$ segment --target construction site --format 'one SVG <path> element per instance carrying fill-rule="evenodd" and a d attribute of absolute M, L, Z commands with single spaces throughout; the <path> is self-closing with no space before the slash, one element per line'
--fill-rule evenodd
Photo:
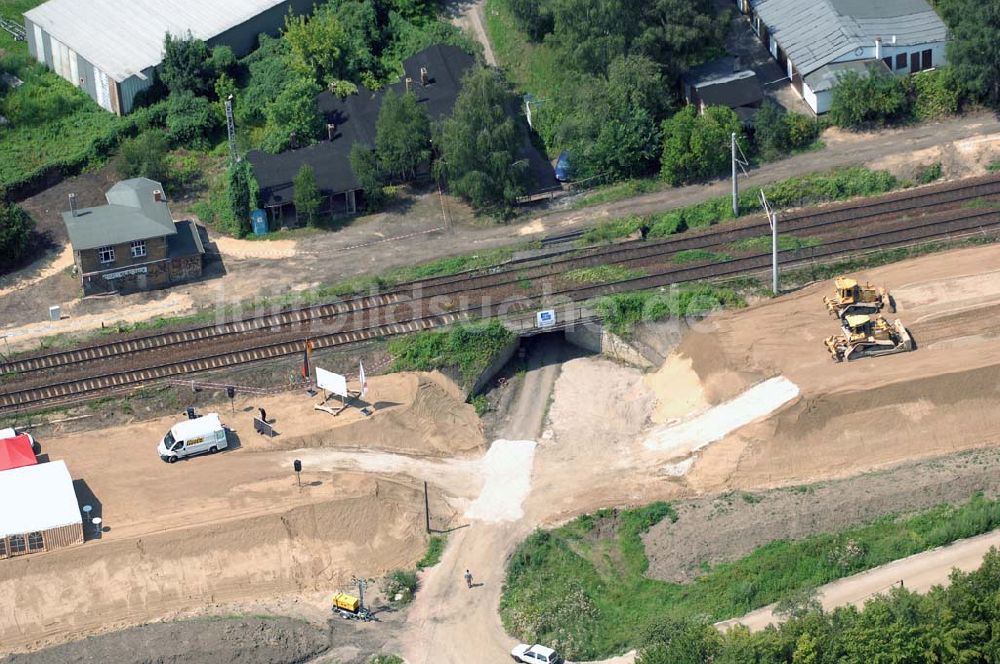
<path fill-rule="evenodd" d="M 652 575 L 685 579 L 701 561 L 724 562 L 772 539 L 795 537 L 942 500 L 962 500 L 975 491 L 993 492 L 1000 459 L 990 450 L 1000 429 L 996 408 L 1000 348 L 996 335 L 1000 308 L 999 247 L 989 244 L 937 253 L 816 283 L 772 299 L 694 319 L 645 324 L 635 334 L 636 361 L 629 363 L 571 345 L 562 331 L 522 339 L 522 350 L 486 389 L 497 410 L 481 420 L 453 380 L 442 374 L 406 373 L 369 376 L 366 396 L 336 416 L 316 408 L 322 395 L 301 390 L 242 395 L 199 406 L 199 413 L 217 412 L 230 437 L 227 449 L 165 465 L 155 446 L 180 417 L 175 413 L 135 415 L 130 423 L 94 430 L 78 417 L 39 416 L 30 430 L 47 459 L 65 461 L 100 528 L 84 523 L 84 543 L 0 561 L 0 588 L 9 600 L 0 611 L 0 644 L 17 661 L 47 661 L 141 643 L 188 642 L 208 617 L 268 615 L 294 622 L 240 627 L 246 638 L 220 638 L 215 645 L 238 657 L 260 638 L 280 640 L 276 661 L 364 662 L 371 653 L 398 653 L 410 663 L 459 660 L 472 647 L 482 662 L 505 661 L 514 642 L 503 630 L 497 612 L 507 555 L 536 527 L 557 525 L 588 510 L 669 500 L 681 506 L 683 530 L 656 528 L 645 539 Z M 734 491 L 761 491 L 816 482 L 833 483 L 831 493 L 772 502 L 748 538 L 741 518 L 720 519 L 703 507 Z M 376 582 L 394 570 L 412 569 L 426 552 L 429 534 L 448 537 L 441 561 L 421 571 L 413 604 L 393 603 Z M 332 620 L 331 598 L 338 593 L 357 597 L 357 579 L 372 579 L 366 600 L 379 622 Z M 262 407 L 277 436 L 258 435 L 254 421 Z M 218 661 L 219 651 L 193 647 L 193 661 Z M 914 482 L 927 487 L 927 496 L 907 498 Z M 984 448 L 973 461 L 949 455 Z M 469 569 L 477 586 L 467 590 L 461 576 Z M 868 480 L 849 479 L 870 471 L 887 473 Z"/>

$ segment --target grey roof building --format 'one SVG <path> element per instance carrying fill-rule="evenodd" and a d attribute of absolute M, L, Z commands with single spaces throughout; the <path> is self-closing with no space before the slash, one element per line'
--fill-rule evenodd
<path fill-rule="evenodd" d="M 691 68 L 682 74 L 681 81 L 684 98 L 687 103 L 696 105 L 700 114 L 708 106 L 726 106 L 734 110 L 742 117 L 750 117 L 763 100 L 763 92 L 759 79 L 754 71 L 741 69 L 738 59 L 733 56 L 725 56 Z"/>
<path fill-rule="evenodd" d="M 189 220 L 173 221 L 161 184 L 147 178 L 135 178 L 116 183 L 105 195 L 109 205 L 86 208 L 76 208 L 74 195 L 70 195 L 70 210 L 62 214 L 73 249 L 75 266 L 82 279 L 85 294 L 113 291 L 136 290 L 161 287 L 201 276 L 203 258 L 205 250 L 198 227 Z"/>
<path fill-rule="evenodd" d="M 288 12 L 305 13 L 311 10 L 314 0 L 50 0 L 24 13 L 28 49 L 35 58 L 87 93 L 106 110 L 122 115 L 132 111 L 135 94 L 153 84 L 153 70 L 162 62 L 165 34 L 184 37 L 188 32 L 212 46 L 224 44 L 231 46 L 238 56 L 246 54 L 255 47 L 259 33 L 276 34 Z"/>
<path fill-rule="evenodd" d="M 794 87 L 817 114 L 829 110 L 830 96 L 839 72 L 859 68 L 844 63 L 871 63 L 880 67 L 879 61 L 896 74 L 914 73 L 941 65 L 945 60 L 944 44 L 947 38 L 947 27 L 926 0 L 736 0 L 737 6 L 749 16 L 754 30 L 790 78 Z"/>

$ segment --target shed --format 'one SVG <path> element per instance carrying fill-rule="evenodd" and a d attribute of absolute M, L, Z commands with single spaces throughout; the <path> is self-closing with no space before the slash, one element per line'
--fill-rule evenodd
<path fill-rule="evenodd" d="M 81 513 L 70 474 L 63 460 L 15 468 L 0 473 L 0 505 L 5 506 L 0 512 L 0 559 L 51 550 L 83 542 L 83 529 Z"/>
<path fill-rule="evenodd" d="M 763 99 L 763 90 L 755 71 L 741 69 L 737 57 L 727 56 L 693 67 L 681 76 L 684 97 L 687 103 L 696 105 L 700 114 L 707 106 L 724 106 L 734 109 L 754 109 L 760 106 Z"/>
<path fill-rule="evenodd" d="M 38 462 L 34 452 L 30 437 L 24 433 L 10 438 L 0 439 L 0 471 L 5 471 L 21 467 L 34 465 Z"/>

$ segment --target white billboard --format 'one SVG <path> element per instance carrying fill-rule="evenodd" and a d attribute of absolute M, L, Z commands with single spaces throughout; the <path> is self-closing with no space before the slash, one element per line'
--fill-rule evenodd
<path fill-rule="evenodd" d="M 349 395 L 347 389 L 347 382 L 345 376 L 338 374 L 316 367 L 316 386 L 346 399 Z"/>

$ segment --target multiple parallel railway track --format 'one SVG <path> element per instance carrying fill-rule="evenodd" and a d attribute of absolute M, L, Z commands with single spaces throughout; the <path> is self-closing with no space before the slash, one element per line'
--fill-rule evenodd
<path fill-rule="evenodd" d="M 700 280 L 719 280 L 764 270 L 770 266 L 770 252 L 744 256 L 720 262 L 680 265 L 670 261 L 677 252 L 692 249 L 723 250 L 738 240 L 766 235 L 769 227 L 763 217 L 656 240 L 642 240 L 580 250 L 570 248 L 553 255 L 521 258 L 498 267 L 404 284 L 385 292 L 214 324 L 139 335 L 57 351 L 18 357 L 0 366 L 8 378 L 5 391 L 0 392 L 0 413 L 83 400 L 157 380 L 301 353 L 307 338 L 318 350 L 451 324 L 460 321 L 526 311 L 541 305 L 539 295 L 517 290 L 519 285 L 553 279 L 560 287 L 544 296 L 579 302 L 606 294 L 654 288 Z M 1000 177 L 992 176 L 784 215 L 779 221 L 782 234 L 822 238 L 819 246 L 779 252 L 783 266 L 826 260 L 861 251 L 1000 232 L 1000 210 L 991 204 L 970 206 L 968 201 L 1000 195 Z M 559 276 L 571 270 L 606 264 L 647 267 L 643 277 L 598 285 L 560 285 Z"/>

